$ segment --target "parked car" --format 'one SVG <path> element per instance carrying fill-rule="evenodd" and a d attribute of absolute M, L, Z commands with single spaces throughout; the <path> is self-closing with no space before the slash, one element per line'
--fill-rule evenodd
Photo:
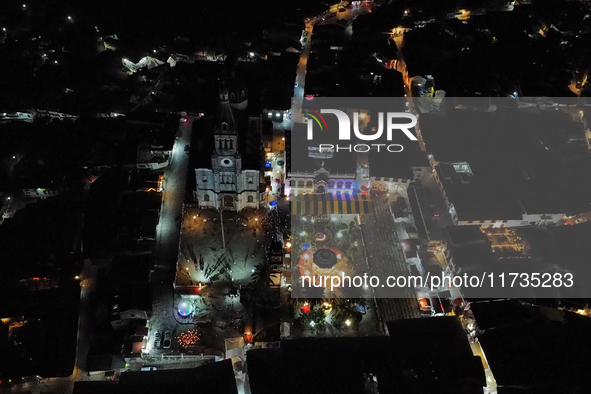
<path fill-rule="evenodd" d="M 171 347 L 172 338 L 172 334 L 171 330 L 167 330 L 164 335 L 163 348 L 167 349 Z"/>
<path fill-rule="evenodd" d="M 432 216 L 436 218 L 440 216 L 439 212 L 436 208 L 432 206 L 431 209 Z"/>
<path fill-rule="evenodd" d="M 180 123 L 187 123 L 188 119 L 184 117 L 180 118 Z"/>
<path fill-rule="evenodd" d="M 578 224 L 582 223 L 587 222 L 587 218 L 585 217 L 581 217 L 577 219 L 573 222 L 576 224 Z"/>
<path fill-rule="evenodd" d="M 156 349 L 160 348 L 162 341 L 162 336 L 160 331 L 156 331 L 155 335 L 154 336 L 154 348 Z"/>

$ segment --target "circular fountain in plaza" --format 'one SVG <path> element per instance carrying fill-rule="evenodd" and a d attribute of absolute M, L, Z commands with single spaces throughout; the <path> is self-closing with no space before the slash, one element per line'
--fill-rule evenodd
<path fill-rule="evenodd" d="M 336 253 L 332 250 L 327 248 L 323 248 L 317 250 L 313 255 L 313 263 L 314 271 L 321 275 L 330 275 L 334 269 L 337 263 L 337 257 Z"/>
<path fill-rule="evenodd" d="M 183 300 L 178 304 L 177 309 L 178 314 L 182 317 L 187 317 L 191 315 L 194 311 L 194 307 L 193 306 L 190 302 Z"/>

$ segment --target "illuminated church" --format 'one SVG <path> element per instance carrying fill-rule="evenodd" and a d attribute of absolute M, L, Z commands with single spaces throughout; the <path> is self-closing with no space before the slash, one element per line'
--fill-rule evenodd
<path fill-rule="evenodd" d="M 200 137 L 197 152 L 198 158 L 195 170 L 196 180 L 196 190 L 194 194 L 199 206 L 203 208 L 211 208 L 238 211 L 248 208 L 257 208 L 263 203 L 264 195 L 261 191 L 260 166 L 262 150 L 261 140 L 261 122 L 260 117 L 244 117 L 245 122 L 239 122 L 235 117 L 234 108 L 245 109 L 247 100 L 245 89 L 236 84 L 233 89 L 223 86 L 219 92 L 219 103 L 213 126 L 213 133 L 208 125 L 199 125 L 195 131 Z"/>

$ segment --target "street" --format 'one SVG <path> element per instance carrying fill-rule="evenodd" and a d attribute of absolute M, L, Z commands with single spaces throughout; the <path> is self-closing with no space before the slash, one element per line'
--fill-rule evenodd
<path fill-rule="evenodd" d="M 184 147 L 191 144 L 193 117 L 187 117 L 188 121 L 185 123 L 179 123 L 179 128 L 180 134 L 177 140 L 175 141 L 169 163 L 164 172 L 164 180 L 162 204 L 157 229 L 155 250 L 156 262 L 156 268 L 165 271 L 173 276 L 178 254 L 179 234 L 179 227 L 176 219 L 182 215 L 182 208 L 185 197 L 185 191 L 189 154 L 184 152 Z"/>
<path fill-rule="evenodd" d="M 400 241 L 397 236 L 394 220 L 390 214 L 385 214 L 389 209 L 386 195 L 373 195 L 375 215 L 360 215 L 363 236 L 370 273 L 384 279 L 389 276 L 409 276 L 410 273 Z M 415 293 L 411 290 L 394 289 L 387 289 L 389 296 L 395 296 L 400 298 L 381 298 L 376 290 L 376 301 L 381 321 L 415 318 L 420 317 Z"/>

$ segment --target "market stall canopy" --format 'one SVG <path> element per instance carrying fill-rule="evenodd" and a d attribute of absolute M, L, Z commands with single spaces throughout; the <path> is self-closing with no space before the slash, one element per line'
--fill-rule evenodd
<path fill-rule="evenodd" d="M 368 214 L 373 213 L 372 201 L 370 195 L 357 195 L 343 194 L 339 195 L 327 194 L 308 194 L 300 196 L 294 196 L 291 201 L 291 210 L 292 214 L 322 215 L 327 214 Z"/>

